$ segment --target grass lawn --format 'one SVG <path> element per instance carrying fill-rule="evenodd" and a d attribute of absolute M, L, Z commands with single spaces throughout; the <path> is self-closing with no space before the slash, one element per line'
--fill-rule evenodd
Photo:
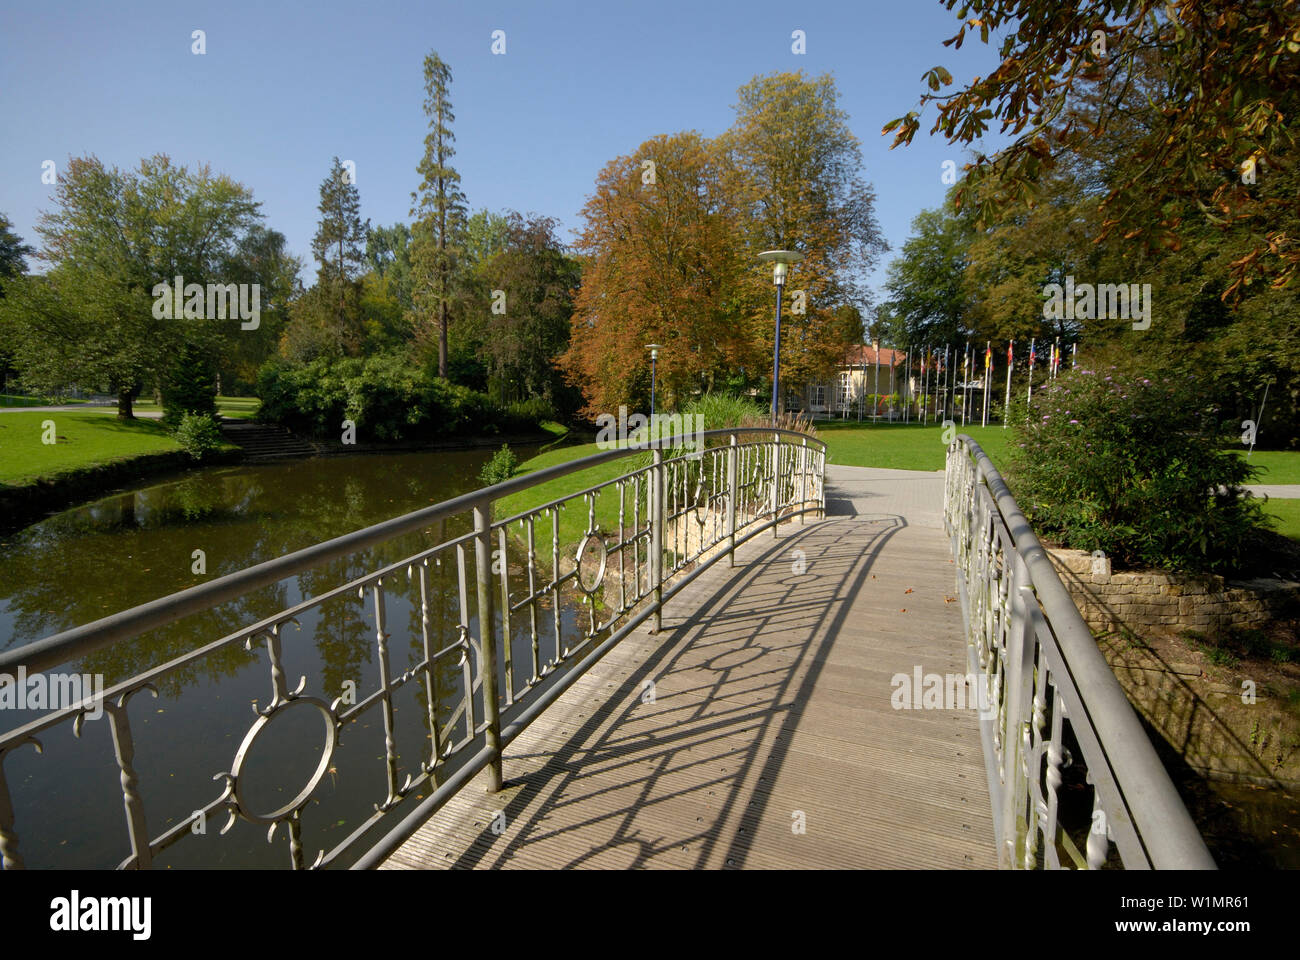
<path fill-rule="evenodd" d="M 1249 461 L 1251 465 L 1263 468 L 1259 476 L 1249 482 L 1256 484 L 1300 484 L 1300 451 L 1274 451 L 1257 449 L 1251 455 Z M 1245 458 L 1245 453 L 1241 451 L 1241 456 Z"/>
<path fill-rule="evenodd" d="M 1300 499 L 1270 499 L 1264 508 L 1264 512 L 1278 519 L 1278 525 L 1274 528 L 1278 533 L 1300 542 Z"/>
<path fill-rule="evenodd" d="M 514 494 L 494 505 L 494 519 L 502 519 L 571 493 L 617 477 L 633 469 L 639 458 L 629 456 L 572 474 Z M 601 452 L 594 442 L 547 450 L 522 463 L 516 472 L 517 476 Z M 560 513 L 560 537 L 562 546 L 576 543 L 586 530 L 587 513 L 580 501 L 570 501 Z M 618 517 L 618 499 L 616 490 L 606 490 L 597 500 L 596 520 L 602 532 L 617 531 Z M 536 528 L 538 554 L 549 558 L 551 530 L 550 516 L 538 520 Z M 523 529 L 515 525 L 510 531 L 513 536 Z"/>
<path fill-rule="evenodd" d="M 892 424 L 886 423 L 874 424 L 851 421 L 828 421 L 815 424 L 819 438 L 827 444 L 830 464 L 912 470 L 935 471 L 944 469 L 946 453 L 941 425 Z M 1002 429 L 1000 425 L 986 427 L 957 425 L 957 434 L 969 434 L 985 451 L 999 470 L 1005 466 L 1007 446 L 1010 441 L 1010 431 Z"/>
<path fill-rule="evenodd" d="M 261 400 L 255 397 L 235 397 L 217 396 L 216 401 L 218 412 L 223 417 L 235 419 L 249 419 L 255 416 L 260 408 Z"/>
<path fill-rule="evenodd" d="M 19 407 L 56 405 L 56 403 L 47 398 L 4 394 L 0 394 L 0 407 Z M 83 404 L 85 400 L 73 399 L 64 399 L 56 402 L 60 405 Z"/>
<path fill-rule="evenodd" d="M 930 471 L 943 470 L 945 457 L 941 425 L 928 426 L 893 424 L 866 424 L 830 421 L 816 425 L 818 435 L 827 445 L 829 462 L 833 464 Z M 641 461 L 627 458 L 598 466 L 514 495 L 499 503 L 494 511 L 497 518 L 508 516 L 582 488 L 620 476 Z M 587 456 L 600 451 L 594 442 L 548 450 L 522 463 L 516 475 Z M 979 443 L 1000 468 L 1003 464 L 1010 435 L 999 426 L 983 428 L 974 425 L 963 430 Z M 561 537 L 567 542 L 575 542 L 585 529 L 586 515 L 572 502 L 561 516 Z M 597 521 L 605 531 L 617 528 L 617 497 L 605 493 L 597 502 Z M 549 538 L 549 520 L 538 527 L 539 537 L 544 529 Z"/>
<path fill-rule="evenodd" d="M 261 400 L 255 397 L 235 397 L 217 396 L 216 401 L 217 411 L 220 416 L 235 419 L 249 419 L 255 416 L 260 408 Z M 140 399 L 132 403 L 133 411 L 136 415 L 161 412 L 162 406 L 152 400 Z M 103 412 L 115 416 L 118 408 L 114 405 L 95 408 L 96 412 Z"/>
<path fill-rule="evenodd" d="M 179 450 L 179 445 L 159 422 L 148 420 L 121 421 L 101 412 L 9 412 L 0 417 L 0 484 L 19 485 L 73 469 L 154 452 Z M 52 420 L 57 441 L 53 444 L 43 444 L 44 423 Z"/>

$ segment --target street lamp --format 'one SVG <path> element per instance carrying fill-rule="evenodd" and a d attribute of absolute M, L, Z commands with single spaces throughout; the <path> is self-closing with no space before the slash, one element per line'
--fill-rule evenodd
<path fill-rule="evenodd" d="M 802 253 L 786 250 L 770 250 L 757 254 L 760 260 L 773 263 L 773 280 L 776 287 L 776 300 L 773 389 L 771 410 L 773 426 L 778 420 L 780 334 L 782 290 L 790 264 L 799 262 L 804 258 Z"/>
<path fill-rule="evenodd" d="M 652 362 L 652 389 L 650 415 L 650 421 L 652 425 L 655 413 L 656 387 L 656 369 L 657 353 L 663 347 L 656 343 L 645 345 L 650 350 Z"/>

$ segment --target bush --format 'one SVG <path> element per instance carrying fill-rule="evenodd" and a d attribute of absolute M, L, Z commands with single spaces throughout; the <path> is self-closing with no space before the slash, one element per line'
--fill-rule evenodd
<path fill-rule="evenodd" d="M 490 486 L 505 481 L 513 475 L 518 466 L 518 458 L 506 443 L 502 446 L 483 467 L 478 477 L 484 486 Z"/>
<path fill-rule="evenodd" d="M 1014 403 L 1011 421 L 1015 436 L 1007 480 L 1037 532 L 1084 551 L 1102 550 L 1121 565 L 1145 565 L 1192 572 L 1232 570 L 1243 562 L 1253 531 L 1266 523 L 1259 501 L 1240 486 L 1258 472 L 1227 446 L 1240 439 L 1219 422 L 1217 408 L 1205 402 L 1205 387 L 1190 379 L 1155 379 L 1111 367 L 1094 371 L 1081 368 L 1064 373 L 1035 391 L 1032 404 Z"/>
<path fill-rule="evenodd" d="M 219 425 L 213 416 L 206 414 L 187 413 L 181 415 L 179 424 L 175 430 L 176 438 L 186 453 L 196 461 L 201 461 L 221 447 L 223 438 Z"/>
<path fill-rule="evenodd" d="M 354 421 L 359 435 L 377 441 L 409 440 L 454 435 L 494 435 L 506 431 L 525 431 L 537 428 L 543 413 L 550 413 L 549 405 L 534 400 L 504 409 L 491 402 L 486 394 L 440 379 L 431 371 L 413 363 L 401 352 L 391 352 L 364 358 L 320 358 L 298 366 L 278 360 L 268 362 L 259 373 L 258 394 L 263 399 L 259 419 L 280 423 L 298 431 L 324 437 L 338 435 L 345 419 Z"/>

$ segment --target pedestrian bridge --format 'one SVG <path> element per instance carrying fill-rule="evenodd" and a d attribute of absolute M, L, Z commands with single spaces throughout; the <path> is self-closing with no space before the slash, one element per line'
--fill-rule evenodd
<path fill-rule="evenodd" d="M 0 655 L 0 673 L 45 671 L 345 557 L 365 556 L 373 566 L 178 657 L 114 682 L 103 704 L 126 823 L 122 868 L 160 866 L 175 849 L 208 839 L 205 822 L 263 826 L 288 867 L 418 868 L 1058 868 L 1213 868 L 1213 862 L 1121 689 L 996 470 L 966 436 L 949 447 L 947 471 L 933 474 L 827 466 L 822 443 L 784 430 L 707 432 L 705 449 L 613 450 L 515 479 L 307 549 Z M 238 745 L 223 768 L 197 771 L 216 786 L 191 810 L 141 785 L 130 701 L 178 672 L 239 646 L 257 654 L 272 694 L 250 720 L 214 721 L 204 738 Z M 375 657 L 349 697 L 318 676 L 289 682 L 329 604 L 342 604 L 366 625 Z M 66 838 L 24 837 L 5 773 L 7 757 L 62 725 L 80 729 L 91 705 L 81 703 L 0 734 L 0 848 L 6 870 L 24 866 L 24 848 Z M 255 745 L 277 727 L 300 740 L 309 773 L 256 799 L 249 781 L 276 777 L 276 764 L 254 763 Z M 317 808 L 343 777 L 370 802 L 342 837 L 322 832 Z M 344 763 L 348 746 L 368 762 Z"/>

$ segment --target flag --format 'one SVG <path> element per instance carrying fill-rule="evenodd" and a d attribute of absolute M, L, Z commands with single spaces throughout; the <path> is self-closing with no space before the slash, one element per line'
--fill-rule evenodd
<path fill-rule="evenodd" d="M 991 341 L 986 342 L 986 349 L 985 364 L 986 370 L 990 369 L 992 365 L 992 358 Z"/>
<path fill-rule="evenodd" d="M 1031 373 L 1036 359 L 1036 349 L 1033 341 L 1031 339 L 1031 349 L 1028 362 Z"/>
<path fill-rule="evenodd" d="M 1009 342 L 1007 350 L 1007 362 L 1009 367 L 1013 366 L 1013 352 L 1014 340 Z"/>

